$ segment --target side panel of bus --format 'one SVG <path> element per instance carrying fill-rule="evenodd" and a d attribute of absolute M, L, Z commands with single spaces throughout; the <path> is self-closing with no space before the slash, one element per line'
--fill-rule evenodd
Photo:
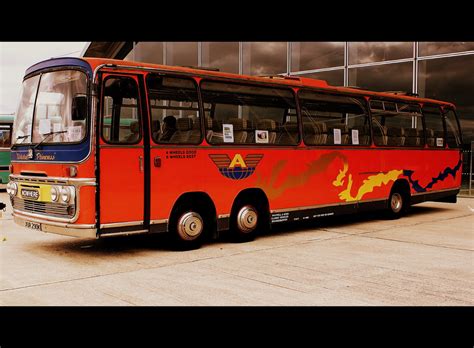
<path fill-rule="evenodd" d="M 460 187 L 460 162 L 459 151 L 409 150 L 345 149 L 341 148 L 327 149 L 270 149 L 254 148 L 238 149 L 202 147 L 179 149 L 184 154 L 192 154 L 193 158 L 169 155 L 173 150 L 154 150 L 152 157 L 161 157 L 161 167 L 152 167 L 152 185 L 156 204 L 151 213 L 155 219 L 167 219 L 174 203 L 179 196 L 187 192 L 206 192 L 214 203 L 218 214 L 229 214 L 234 200 L 241 191 L 248 188 L 257 188 L 262 190 L 268 198 L 271 210 L 290 210 L 296 208 L 313 208 L 331 205 L 335 212 L 343 206 L 363 202 L 385 202 L 395 181 L 403 180 L 409 185 L 411 195 L 420 195 L 435 191 L 454 190 Z M 223 175 L 212 159 L 213 155 L 227 156 L 231 160 L 237 156 L 245 161 L 249 156 L 262 155 L 260 162 L 256 164 L 251 175 L 243 179 Z"/>

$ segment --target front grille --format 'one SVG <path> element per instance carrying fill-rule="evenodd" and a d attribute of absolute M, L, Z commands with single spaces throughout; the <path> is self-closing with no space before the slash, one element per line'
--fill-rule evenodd
<path fill-rule="evenodd" d="M 57 203 L 43 202 L 22 199 L 15 196 L 12 203 L 13 208 L 17 210 L 33 213 L 51 216 L 58 217 L 63 217 L 72 218 L 75 214 L 75 205 L 69 205 Z"/>

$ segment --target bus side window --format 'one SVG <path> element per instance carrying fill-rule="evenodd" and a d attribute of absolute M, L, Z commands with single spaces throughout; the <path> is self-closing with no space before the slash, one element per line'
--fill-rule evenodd
<path fill-rule="evenodd" d="M 453 110 L 449 109 L 444 109 L 443 114 L 446 125 L 446 141 L 449 148 L 460 148 L 461 144 L 460 134 L 455 114 Z"/>
<path fill-rule="evenodd" d="M 206 112 L 206 137 L 208 142 L 212 144 L 252 144 L 295 145 L 299 143 L 299 138 L 296 114 L 296 104 L 293 92 L 287 88 L 276 88 L 242 84 L 211 81 L 203 81 L 201 85 L 202 96 L 204 105 L 209 105 L 209 113 Z"/>
<path fill-rule="evenodd" d="M 418 105 L 408 104 L 404 102 L 400 102 L 377 100 L 370 100 L 374 138 L 374 143 L 378 146 L 384 146 L 399 147 L 403 146 L 418 147 L 424 144 L 422 140 L 422 125 L 421 112 Z"/>
<path fill-rule="evenodd" d="M 445 146 L 444 131 L 443 122 L 440 109 L 438 106 L 424 105 L 422 109 L 425 125 L 426 140 L 429 147 L 440 148 L 444 148 Z"/>
<path fill-rule="evenodd" d="M 303 135 L 305 143 L 309 145 L 337 145 L 366 146 L 370 145 L 370 130 L 368 122 L 368 114 L 365 105 L 365 100 L 342 95 L 328 95 L 312 91 L 302 90 L 299 94 L 303 124 Z"/>
<path fill-rule="evenodd" d="M 182 78 L 167 76 L 163 76 L 151 73 L 146 77 L 150 112 L 151 110 L 151 132 L 152 138 L 155 143 L 177 144 L 200 144 L 202 131 L 201 133 L 200 115 L 197 91 L 197 87 L 193 79 L 187 78 Z"/>
<path fill-rule="evenodd" d="M 102 136 L 105 141 L 110 143 L 129 144 L 134 144 L 139 142 L 141 138 L 141 122 L 138 105 L 138 87 L 135 81 L 128 77 L 107 77 L 104 83 L 104 94 L 102 124 Z"/>

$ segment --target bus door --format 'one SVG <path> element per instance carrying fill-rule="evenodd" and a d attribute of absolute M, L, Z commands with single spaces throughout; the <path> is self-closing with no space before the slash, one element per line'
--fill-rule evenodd
<path fill-rule="evenodd" d="M 100 122 L 99 147 L 99 221 L 102 234 L 133 231 L 142 231 L 146 228 L 144 224 L 145 216 L 144 196 L 145 186 L 145 161 L 143 121 L 143 112 L 140 101 L 139 80 L 137 75 L 115 74 L 102 74 L 101 97 L 102 102 Z"/>

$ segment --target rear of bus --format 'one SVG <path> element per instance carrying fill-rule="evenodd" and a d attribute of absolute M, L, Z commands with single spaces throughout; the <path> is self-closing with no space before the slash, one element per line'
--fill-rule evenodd
<path fill-rule="evenodd" d="M 12 132 L 12 148 L 11 152 L 12 170 L 7 188 L 13 209 L 14 220 L 19 225 L 36 230 L 82 237 L 96 237 L 95 214 L 95 187 L 94 150 L 92 139 L 91 114 L 94 105 L 91 92 L 92 69 L 86 61 L 76 58 L 58 58 L 39 63 L 28 69 L 24 78 L 22 92 Z"/>

